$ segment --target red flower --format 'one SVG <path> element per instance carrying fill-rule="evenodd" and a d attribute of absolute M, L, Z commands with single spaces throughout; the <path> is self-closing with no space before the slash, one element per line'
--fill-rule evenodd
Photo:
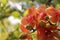
<path fill-rule="evenodd" d="M 53 7 L 53 6 L 51 6 L 47 8 L 46 7 L 45 5 L 40 6 L 39 8 L 35 9 L 35 7 L 33 7 L 28 9 L 30 11 L 28 13 L 27 16 L 23 17 L 21 21 L 20 28 L 22 32 L 26 33 L 26 34 L 29 34 L 31 29 L 32 28 L 36 27 L 36 31 L 37 31 L 37 40 L 55 40 L 54 36 L 57 37 L 60 40 L 60 35 L 58 33 L 55 32 L 58 28 L 57 22 L 59 22 L 60 19 L 60 10 L 56 10 L 56 8 Z M 30 37 L 28 38 L 28 40 L 31 38 L 31 35 L 29 35 Z M 29 27 L 31 27 L 29 31 Z M 57 35 L 59 35 L 57 36 Z M 28 27 L 27 26 L 28 26 Z M 26 27 L 27 27 L 27 28 Z M 28 28 L 28 29 L 27 28 Z M 32 39 L 31 39 L 32 40 Z"/>

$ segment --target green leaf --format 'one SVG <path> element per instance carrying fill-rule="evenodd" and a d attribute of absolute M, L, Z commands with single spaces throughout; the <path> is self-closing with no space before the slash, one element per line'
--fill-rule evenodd
<path fill-rule="evenodd" d="M 58 4 L 57 3 L 56 8 L 60 8 L 60 4 Z"/>
<path fill-rule="evenodd" d="M 20 13 L 18 11 L 14 11 L 14 13 L 13 11 L 11 15 L 15 17 L 15 18 L 19 18 L 20 17 Z"/>
<path fill-rule="evenodd" d="M 26 10 L 23 15 L 24 16 L 26 16 L 28 14 L 28 10 Z"/>
<path fill-rule="evenodd" d="M 0 36 L 0 40 L 6 40 L 7 39 L 9 35 L 8 36 L 8 32 L 2 32 Z"/>
<path fill-rule="evenodd" d="M 1 21 L 0 22 L 0 26 L 2 29 L 3 31 L 5 28 Z"/>
<path fill-rule="evenodd" d="M 13 33 L 15 37 L 17 37 L 18 39 L 19 35 L 19 31 L 17 30 L 15 31 L 13 32 L 15 33 Z"/>
<path fill-rule="evenodd" d="M 33 39 L 36 39 L 36 33 L 34 32 L 35 33 L 31 33 Z"/>
<path fill-rule="evenodd" d="M 7 0 L 1 0 L 0 2 L 5 5 L 7 2 Z"/>

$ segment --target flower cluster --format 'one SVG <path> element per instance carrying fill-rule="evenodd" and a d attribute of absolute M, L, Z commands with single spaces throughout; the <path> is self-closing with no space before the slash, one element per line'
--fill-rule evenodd
<path fill-rule="evenodd" d="M 60 8 L 54 8 L 53 6 L 47 7 L 44 5 L 42 5 L 38 8 L 32 7 L 28 9 L 28 14 L 22 18 L 21 23 L 19 27 L 20 27 L 21 31 L 28 35 L 29 34 L 28 38 L 29 37 L 31 37 L 26 39 L 31 40 L 33 40 L 30 34 L 30 31 L 33 30 L 34 30 L 34 27 L 35 29 L 34 33 L 36 30 L 37 40 L 55 40 L 57 38 L 60 40 L 60 36 L 57 32 L 58 28 L 59 30 L 59 25 L 58 27 L 57 22 L 60 22 Z"/>

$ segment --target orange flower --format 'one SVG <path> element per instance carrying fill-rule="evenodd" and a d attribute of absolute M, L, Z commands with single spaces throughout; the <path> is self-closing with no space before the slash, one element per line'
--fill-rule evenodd
<path fill-rule="evenodd" d="M 59 22 L 60 21 L 60 10 L 59 10 L 53 7 L 53 6 L 48 7 L 47 9 L 45 5 L 43 5 L 36 9 L 35 7 L 32 7 L 28 9 L 28 13 L 27 16 L 23 17 L 21 21 L 20 28 L 22 32 L 26 33 L 26 34 L 29 34 L 30 33 L 31 28 L 33 28 L 36 27 L 36 31 L 37 31 L 37 40 L 55 40 L 54 36 L 56 36 L 60 40 L 60 35 L 58 33 L 55 32 L 58 28 L 57 22 Z M 31 39 L 31 35 L 29 35 L 28 40 L 30 40 L 30 39 L 33 40 L 33 39 Z M 29 27 L 31 27 L 29 31 Z M 28 27 L 27 26 L 28 26 Z M 27 27 L 27 28 L 26 27 Z M 28 29 L 27 28 L 28 28 Z M 57 36 L 58 35 L 58 36 Z"/>
<path fill-rule="evenodd" d="M 24 25 L 21 24 L 20 27 L 21 31 L 25 33 L 30 33 L 29 30 L 26 29 Z"/>

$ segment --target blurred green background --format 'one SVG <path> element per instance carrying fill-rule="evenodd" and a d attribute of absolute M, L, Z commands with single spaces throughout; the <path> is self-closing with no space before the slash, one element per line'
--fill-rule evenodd
<path fill-rule="evenodd" d="M 25 14 L 27 12 L 25 12 L 27 8 L 28 8 L 34 5 L 36 8 L 40 6 L 42 4 L 46 4 L 46 6 L 48 6 L 52 5 L 57 8 L 59 8 L 60 6 L 60 0 L 0 0 L 0 40 L 19 40 L 20 33 L 21 35 L 22 33 L 19 28 L 19 26 L 21 19 Z M 36 33 L 32 33 L 32 36 L 34 39 L 35 40 L 36 35 L 34 34 Z"/>

